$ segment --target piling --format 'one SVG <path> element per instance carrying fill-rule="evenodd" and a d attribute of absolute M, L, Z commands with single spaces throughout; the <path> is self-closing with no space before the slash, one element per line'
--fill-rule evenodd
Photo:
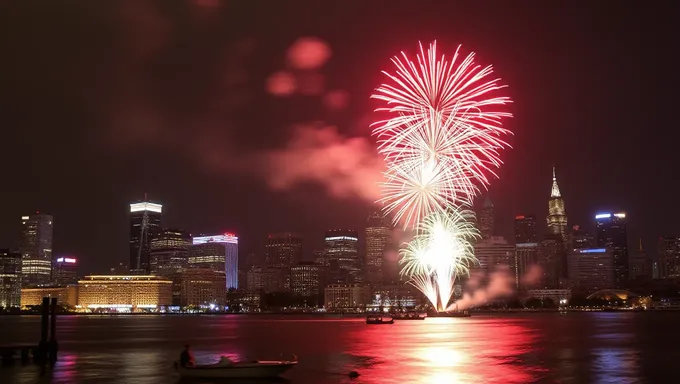
<path fill-rule="evenodd" d="M 57 309 L 57 298 L 52 298 L 50 308 L 51 315 L 50 330 L 50 338 L 47 344 L 48 349 L 49 361 L 52 366 L 56 364 L 59 347 L 56 338 L 56 331 Z"/>

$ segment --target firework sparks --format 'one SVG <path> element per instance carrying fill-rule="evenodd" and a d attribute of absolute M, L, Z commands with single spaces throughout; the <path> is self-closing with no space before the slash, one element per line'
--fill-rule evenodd
<path fill-rule="evenodd" d="M 387 102 L 387 106 L 376 110 L 390 113 L 391 118 L 373 123 L 373 134 L 378 137 L 379 151 L 384 157 L 387 168 L 382 186 L 382 201 L 385 212 L 392 215 L 396 224 L 401 223 L 405 229 L 416 229 L 415 239 L 401 251 L 402 275 L 410 276 L 412 284 L 419 288 L 438 310 L 446 307 L 451 297 L 456 276 L 468 272 L 467 267 L 475 260 L 469 239 L 477 235 L 471 223 L 475 215 L 465 208 L 471 205 L 480 188 L 488 186 L 496 168 L 501 166 L 500 151 L 509 146 L 501 137 L 512 132 L 501 127 L 501 120 L 512 115 L 502 110 L 503 106 L 511 102 L 507 97 L 494 95 L 505 86 L 499 84 L 499 79 L 490 77 L 493 73 L 491 65 L 483 68 L 475 64 L 473 52 L 463 59 L 459 54 L 460 47 L 449 62 L 445 56 L 438 57 L 434 42 L 425 53 L 422 44 L 415 63 L 404 54 L 391 60 L 397 68 L 394 74 L 383 72 L 392 82 L 381 85 L 371 97 Z"/>

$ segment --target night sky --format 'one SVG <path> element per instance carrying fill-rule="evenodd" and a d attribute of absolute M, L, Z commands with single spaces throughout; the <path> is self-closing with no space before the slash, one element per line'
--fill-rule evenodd
<path fill-rule="evenodd" d="M 371 205 L 353 185 L 373 156 L 369 125 L 380 102 L 368 98 L 372 90 L 386 79 L 379 71 L 392 68 L 389 59 L 403 50 L 414 57 L 420 40 L 426 44 L 436 38 L 441 51 L 451 55 L 460 43 L 464 52 L 475 51 L 480 64 L 493 64 L 495 72 L 507 84 L 514 118 L 507 121 L 513 148 L 503 154 L 504 165 L 488 191 L 496 207 L 497 233 L 510 236 L 515 213 L 536 214 L 542 224 L 546 218 L 554 163 L 570 223 L 592 228 L 596 211 L 621 210 L 628 212 L 630 245 L 641 235 L 652 250 L 656 248 L 654 237 L 680 234 L 677 199 L 677 122 L 673 117 L 678 99 L 677 10 L 671 1 L 633 7 L 634 1 L 281 1 L 80 1 L 9 1 L 0 6 L 0 103 L 2 186 L 0 190 L 0 247 L 18 247 L 21 216 L 38 210 L 55 215 L 54 253 L 80 257 L 82 274 L 101 271 L 128 259 L 128 204 L 146 194 L 164 205 L 164 226 L 188 229 L 191 233 L 233 231 L 241 237 L 241 254 L 263 251 L 267 232 L 298 231 L 305 239 L 306 254 L 321 246 L 324 229 L 343 227 L 363 229 Z M 331 56 L 322 67 L 295 73 L 307 89 L 283 98 L 267 92 L 269 76 L 287 67 L 287 49 L 301 37 L 315 37 L 329 45 Z M 326 133 L 324 141 L 342 150 L 355 150 L 360 159 L 349 160 L 330 188 L 306 176 L 318 170 L 319 158 L 295 155 L 295 126 Z M 349 96 L 348 105 L 331 110 L 323 100 L 329 91 Z M 308 165 L 286 182 L 273 182 L 302 164 Z"/>

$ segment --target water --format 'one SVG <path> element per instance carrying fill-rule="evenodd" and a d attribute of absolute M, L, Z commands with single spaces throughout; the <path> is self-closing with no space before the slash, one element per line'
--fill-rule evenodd
<path fill-rule="evenodd" d="M 172 362 L 177 359 L 184 343 L 190 342 L 198 364 L 216 361 L 221 354 L 236 359 L 279 359 L 282 352 L 287 359 L 296 353 L 300 364 L 284 375 L 285 383 L 516 383 L 539 382 L 574 383 L 616 383 L 677 382 L 677 349 L 680 344 L 680 313 L 601 313 L 476 315 L 470 318 L 429 318 L 424 321 L 398 321 L 393 325 L 366 325 L 361 318 L 269 316 L 66 316 L 59 318 L 58 338 L 61 348 L 58 365 L 41 379 L 36 366 L 0 368 L 0 383 L 55 382 L 170 383 L 179 382 L 172 369 Z M 0 344 L 31 343 L 39 339 L 39 316 L 0 316 Z M 350 379 L 346 374 L 354 369 L 362 375 L 357 379 Z"/>

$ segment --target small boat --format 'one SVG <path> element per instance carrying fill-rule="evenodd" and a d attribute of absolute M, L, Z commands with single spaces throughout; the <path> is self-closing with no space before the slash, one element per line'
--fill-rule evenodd
<path fill-rule="evenodd" d="M 466 310 L 461 311 L 455 310 L 456 311 L 443 312 L 439 312 L 434 315 L 434 317 L 469 317 L 472 315 Z"/>
<path fill-rule="evenodd" d="M 392 324 L 394 323 L 394 319 L 390 316 L 374 315 L 368 315 L 366 319 L 366 324 Z"/>
<path fill-rule="evenodd" d="M 175 367 L 179 374 L 183 378 L 275 378 L 293 367 L 297 364 L 297 356 L 291 361 L 267 361 L 261 360 L 250 362 L 234 362 L 223 356 L 219 362 L 215 364 L 203 365 L 198 365 L 183 367 L 176 362 Z"/>
<path fill-rule="evenodd" d="M 417 313 L 415 312 L 407 312 L 403 313 L 397 313 L 393 318 L 396 320 L 425 320 L 426 315 Z"/>

